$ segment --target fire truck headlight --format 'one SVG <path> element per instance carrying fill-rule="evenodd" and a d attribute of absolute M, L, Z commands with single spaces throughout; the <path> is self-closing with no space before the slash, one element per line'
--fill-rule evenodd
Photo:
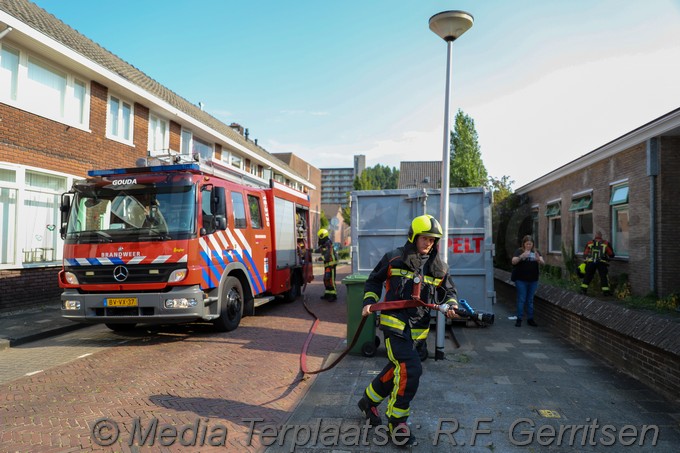
<path fill-rule="evenodd" d="M 80 310 L 81 306 L 80 301 L 74 300 L 66 300 L 62 301 L 62 309 L 65 310 Z"/>
<path fill-rule="evenodd" d="M 166 299 L 163 306 L 167 309 L 183 309 L 195 307 L 197 303 L 196 299 L 192 298 L 178 298 L 174 299 Z"/>
<path fill-rule="evenodd" d="M 64 275 L 64 277 L 67 283 L 74 285 L 80 284 L 75 274 L 71 272 L 65 272 Z"/>
<path fill-rule="evenodd" d="M 172 283 L 181 281 L 186 278 L 187 274 L 187 269 L 178 269 L 173 271 L 170 275 L 168 279 L 168 282 Z"/>

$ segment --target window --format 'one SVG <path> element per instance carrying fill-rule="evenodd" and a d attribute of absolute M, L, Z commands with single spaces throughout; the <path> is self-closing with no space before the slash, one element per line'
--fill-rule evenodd
<path fill-rule="evenodd" d="M 29 57 L 28 62 L 26 102 L 29 108 L 33 110 L 39 109 L 42 104 L 44 113 L 51 117 L 60 118 L 64 116 L 64 100 L 66 89 L 66 74 L 52 69 L 31 57 Z"/>
<path fill-rule="evenodd" d="M 151 151 L 161 151 L 169 149 L 169 122 L 153 114 L 150 114 L 149 119 L 149 127 L 148 150 Z"/>
<path fill-rule="evenodd" d="M 22 229 L 25 234 L 22 249 L 24 263 L 47 262 L 56 260 L 60 253 L 57 247 L 59 216 L 59 205 L 60 193 L 66 190 L 66 178 L 33 171 L 26 171 L 25 180 L 27 189 L 24 198 L 24 208 L 22 214 Z"/>
<path fill-rule="evenodd" d="M 594 232 L 592 206 L 592 194 L 574 198 L 570 206 L 569 211 L 575 213 L 574 230 L 574 249 L 575 253 L 582 253 L 587 243 L 593 236 Z"/>
<path fill-rule="evenodd" d="M 193 135 L 192 132 L 182 128 L 181 137 L 181 154 L 190 156 L 192 154 L 191 149 L 192 151 L 192 143 L 191 145 Z"/>
<path fill-rule="evenodd" d="M 183 129 L 181 136 L 182 140 L 181 147 L 181 154 L 186 155 L 193 156 L 197 154 L 204 159 L 210 159 L 213 155 L 213 146 L 209 143 L 194 136 L 190 130 Z"/>
<path fill-rule="evenodd" d="M 240 229 L 246 227 L 246 218 L 245 207 L 244 203 L 243 194 L 236 192 L 231 192 L 231 196 L 232 206 L 234 217 L 234 227 Z"/>
<path fill-rule="evenodd" d="M 247 195 L 250 214 L 252 228 L 257 229 L 262 228 L 262 221 L 260 205 L 260 198 L 252 195 Z"/>
<path fill-rule="evenodd" d="M 561 207 L 561 203 L 559 202 L 549 203 L 547 207 L 546 216 L 549 218 L 548 247 L 549 252 L 561 253 L 561 249 Z"/>
<path fill-rule="evenodd" d="M 59 233 L 60 211 L 60 197 L 71 182 L 69 176 L 18 166 L 14 167 L 0 168 L 0 265 L 4 268 L 20 266 L 24 264 L 54 264 L 62 258 L 62 243 Z"/>
<path fill-rule="evenodd" d="M 235 154 L 232 153 L 230 156 L 230 164 L 235 167 L 241 169 L 243 168 L 243 159 L 239 156 Z"/>
<path fill-rule="evenodd" d="M 212 234 L 216 229 L 216 223 L 212 209 L 212 205 L 211 201 L 212 195 L 212 189 L 208 186 L 204 186 L 201 191 L 202 224 L 205 234 Z"/>
<path fill-rule="evenodd" d="M 588 210 L 590 210 L 592 205 L 592 198 L 591 194 L 586 196 L 574 199 L 569 209 L 570 212 Z"/>
<path fill-rule="evenodd" d="M 19 65 L 19 51 L 3 45 L 0 54 L 0 98 L 10 100 L 16 101 L 17 97 L 17 92 Z"/>
<path fill-rule="evenodd" d="M 47 118 L 83 128 L 87 127 L 89 121 L 88 96 L 88 86 L 86 82 L 78 79 L 68 72 L 59 69 L 40 59 L 5 44 L 0 44 L 0 100 L 25 110 Z"/>
<path fill-rule="evenodd" d="M 17 217 L 17 189 L 2 187 L 0 189 L 0 264 L 11 264 L 15 262 L 15 249 L 14 245 L 16 241 L 16 228 L 15 228 Z"/>
<path fill-rule="evenodd" d="M 629 189 L 627 184 L 612 186 L 612 194 L 610 200 L 610 204 L 612 211 L 612 245 L 617 256 L 627 257 L 629 254 L 629 207 L 628 203 Z"/>
<path fill-rule="evenodd" d="M 197 154 L 204 159 L 208 159 L 212 157 L 213 153 L 213 148 L 211 144 L 198 138 L 194 136 L 192 145 L 193 154 Z"/>
<path fill-rule="evenodd" d="M 109 98 L 109 105 L 107 131 L 107 135 L 111 138 L 128 143 L 132 143 L 132 129 L 133 113 L 131 104 L 111 95 Z"/>
<path fill-rule="evenodd" d="M 75 79 L 73 87 L 74 97 L 73 95 L 74 101 L 71 105 L 71 109 L 72 111 L 70 115 L 75 122 L 79 124 L 85 124 L 86 120 L 86 111 L 87 113 L 86 105 L 87 89 L 86 84 Z"/>

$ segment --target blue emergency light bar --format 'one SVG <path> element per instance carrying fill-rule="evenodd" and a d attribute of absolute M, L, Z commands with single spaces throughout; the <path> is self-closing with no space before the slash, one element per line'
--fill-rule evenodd
<path fill-rule="evenodd" d="M 190 164 L 158 165 L 154 166 L 144 167 L 120 168 L 114 169 L 92 170 L 88 170 L 88 176 L 106 176 L 141 173 L 156 172 L 183 171 L 193 171 L 200 172 L 200 168 L 198 164 L 192 163 Z"/>

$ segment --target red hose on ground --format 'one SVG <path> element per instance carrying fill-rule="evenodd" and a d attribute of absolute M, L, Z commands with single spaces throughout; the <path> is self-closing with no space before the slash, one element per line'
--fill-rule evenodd
<path fill-rule="evenodd" d="M 314 318 L 313 324 L 303 345 L 300 360 L 300 368 L 303 374 L 317 374 L 331 369 L 337 365 L 349 352 L 355 345 L 361 333 L 367 317 L 362 317 L 359 325 L 350 343 L 334 361 L 328 365 L 317 370 L 311 371 L 307 369 L 307 353 L 308 347 L 319 323 L 319 319 L 309 308 L 305 302 L 303 302 L 304 309 Z M 419 299 L 413 299 L 409 300 L 402 300 L 376 303 L 380 309 L 375 311 L 383 311 L 423 306 L 432 309 L 437 309 L 437 304 L 428 304 Z"/>

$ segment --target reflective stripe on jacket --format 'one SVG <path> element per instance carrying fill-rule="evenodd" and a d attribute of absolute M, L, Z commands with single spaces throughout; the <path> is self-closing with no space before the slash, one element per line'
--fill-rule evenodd
<path fill-rule="evenodd" d="M 606 263 L 615 256 L 613 249 L 608 241 L 600 238 L 595 238 L 587 243 L 584 252 L 584 257 L 586 262 L 604 262 Z"/>
<path fill-rule="evenodd" d="M 407 242 L 407 245 L 396 249 L 384 255 L 368 277 L 364 287 L 364 305 L 377 303 L 380 299 L 383 289 L 383 282 L 385 287 L 385 301 L 412 300 L 414 285 L 414 278 L 421 271 L 413 265 L 419 262 L 413 245 Z M 430 310 L 425 307 L 413 307 L 409 308 L 381 312 L 380 319 L 380 326 L 381 330 L 418 341 L 425 340 L 429 331 L 430 317 Z M 444 263 L 437 259 L 435 251 L 425 263 L 420 290 L 420 298 L 427 303 L 457 303 L 457 298 L 455 286 Z M 379 302 L 372 311 L 380 310 Z"/>

